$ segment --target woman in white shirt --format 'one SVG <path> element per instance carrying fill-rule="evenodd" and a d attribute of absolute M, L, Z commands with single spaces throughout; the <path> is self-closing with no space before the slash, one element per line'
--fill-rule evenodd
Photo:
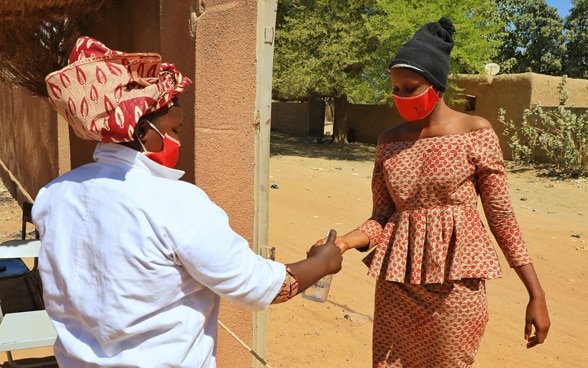
<path fill-rule="evenodd" d="M 46 76 L 50 102 L 81 138 L 100 141 L 94 153 L 95 162 L 84 165 L 60 176 L 39 191 L 33 209 L 33 219 L 43 242 L 39 263 L 47 311 L 58 333 L 54 354 L 62 367 L 215 367 L 218 310 L 221 297 L 253 310 L 263 309 L 270 304 L 288 300 L 324 276 L 341 270 L 340 249 L 334 245 L 335 232 L 331 231 L 327 245 L 312 247 L 306 260 L 287 265 L 265 259 L 252 252 L 247 241 L 232 230 L 225 212 L 210 200 L 204 192 L 193 184 L 178 180 L 184 173 L 173 168 L 178 158 L 182 110 L 177 103 L 177 96 L 192 82 L 180 74 L 172 64 L 162 64 L 158 54 L 129 54 L 112 50 L 92 38 L 81 36 L 70 56 L 69 66 Z"/>

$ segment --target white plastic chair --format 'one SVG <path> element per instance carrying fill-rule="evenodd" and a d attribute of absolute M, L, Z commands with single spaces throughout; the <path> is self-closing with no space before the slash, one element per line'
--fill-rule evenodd
<path fill-rule="evenodd" d="M 32 215 L 31 217 L 32 204 L 28 202 L 24 202 L 22 206 L 22 220 L 21 239 L 15 240 L 11 240 L 0 243 L 0 284 L 4 284 L 0 288 L 9 286 L 13 283 L 7 281 L 12 280 L 22 285 L 22 283 L 26 284 L 29 292 L 27 296 L 32 298 L 32 303 L 19 303 L 21 307 L 29 308 L 25 309 L 14 310 L 15 306 L 12 304 L 3 310 L 7 312 L 44 309 L 44 305 L 42 297 L 42 287 L 37 268 L 37 257 L 40 246 L 40 242 L 38 234 L 36 230 L 34 232 L 34 239 L 27 238 L 27 224 L 32 224 Z M 29 268 L 25 262 L 24 258 L 29 258 L 33 260 L 33 265 Z M 13 302 L 12 297 L 9 301 Z"/>
<path fill-rule="evenodd" d="M 15 368 L 26 368 L 48 366 L 48 361 L 20 364 L 14 361 L 11 351 L 53 346 L 57 336 L 56 332 L 45 310 L 39 310 L 37 311 L 10 313 L 5 315 L 0 323 L 0 352 L 6 352 L 9 365 Z"/>
<path fill-rule="evenodd" d="M 36 280 L 38 254 L 41 247 L 41 239 L 26 239 L 26 222 L 31 222 L 27 217 L 27 210 L 30 214 L 30 205 L 23 213 L 23 239 L 5 241 L 0 244 L 0 260 L 4 261 L 8 260 L 17 264 L 27 258 L 34 259 L 34 264 L 32 268 L 25 267 L 21 272 L 10 271 L 4 279 L 12 279 L 20 277 L 30 280 L 34 286 L 33 290 L 28 290 L 36 299 L 40 299 L 41 309 L 32 311 L 22 311 L 7 313 L 3 316 L 0 311 L 0 352 L 5 352 L 7 356 L 9 365 L 16 368 L 35 367 L 46 366 L 48 361 L 20 364 L 14 361 L 11 351 L 52 346 L 58 336 L 44 308 L 40 283 Z"/>

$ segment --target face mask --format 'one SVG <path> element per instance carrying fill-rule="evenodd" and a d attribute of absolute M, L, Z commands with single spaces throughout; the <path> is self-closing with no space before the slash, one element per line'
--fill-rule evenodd
<path fill-rule="evenodd" d="M 398 97 L 394 95 L 392 97 L 399 113 L 402 117 L 408 121 L 413 121 L 425 118 L 427 116 L 431 113 L 440 99 L 431 85 L 428 89 L 421 94 L 413 97 Z"/>
<path fill-rule="evenodd" d="M 163 135 L 152 123 L 148 121 L 149 125 L 162 137 L 163 141 L 163 147 L 162 151 L 158 152 L 148 152 L 139 138 L 139 141 L 144 151 L 144 155 L 148 157 L 152 160 L 160 164 L 169 168 L 174 168 L 178 160 L 179 156 L 179 152 L 180 142 L 167 134 Z"/>

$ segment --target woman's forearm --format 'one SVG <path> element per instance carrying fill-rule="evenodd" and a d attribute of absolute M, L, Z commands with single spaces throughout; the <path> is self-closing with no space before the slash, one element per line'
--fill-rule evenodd
<path fill-rule="evenodd" d="M 350 249 L 360 248 L 369 246 L 370 240 L 366 234 L 360 230 L 356 229 L 342 236 L 337 238 L 335 242 L 337 246 L 341 249 L 342 252 L 346 251 Z"/>
<path fill-rule="evenodd" d="M 530 298 L 545 298 L 545 293 L 541 286 L 533 265 L 532 263 L 517 267 L 515 267 L 515 271 L 523 283 L 527 290 L 529 294 Z"/>

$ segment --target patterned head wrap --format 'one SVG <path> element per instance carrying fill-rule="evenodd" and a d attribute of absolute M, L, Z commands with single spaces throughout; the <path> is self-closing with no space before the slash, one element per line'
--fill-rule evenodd
<path fill-rule="evenodd" d="M 56 111 L 66 119 L 79 138 L 107 143 L 128 142 L 134 140 L 133 133 L 136 125 L 142 116 L 173 105 L 173 99 L 183 92 L 192 82 L 175 69 L 173 64 L 161 63 L 161 55 L 153 53 L 127 53 L 108 49 L 104 44 L 90 37 L 84 36 L 77 39 L 74 49 L 70 53 L 68 66 L 58 71 L 53 72 L 45 78 L 50 102 Z"/>

